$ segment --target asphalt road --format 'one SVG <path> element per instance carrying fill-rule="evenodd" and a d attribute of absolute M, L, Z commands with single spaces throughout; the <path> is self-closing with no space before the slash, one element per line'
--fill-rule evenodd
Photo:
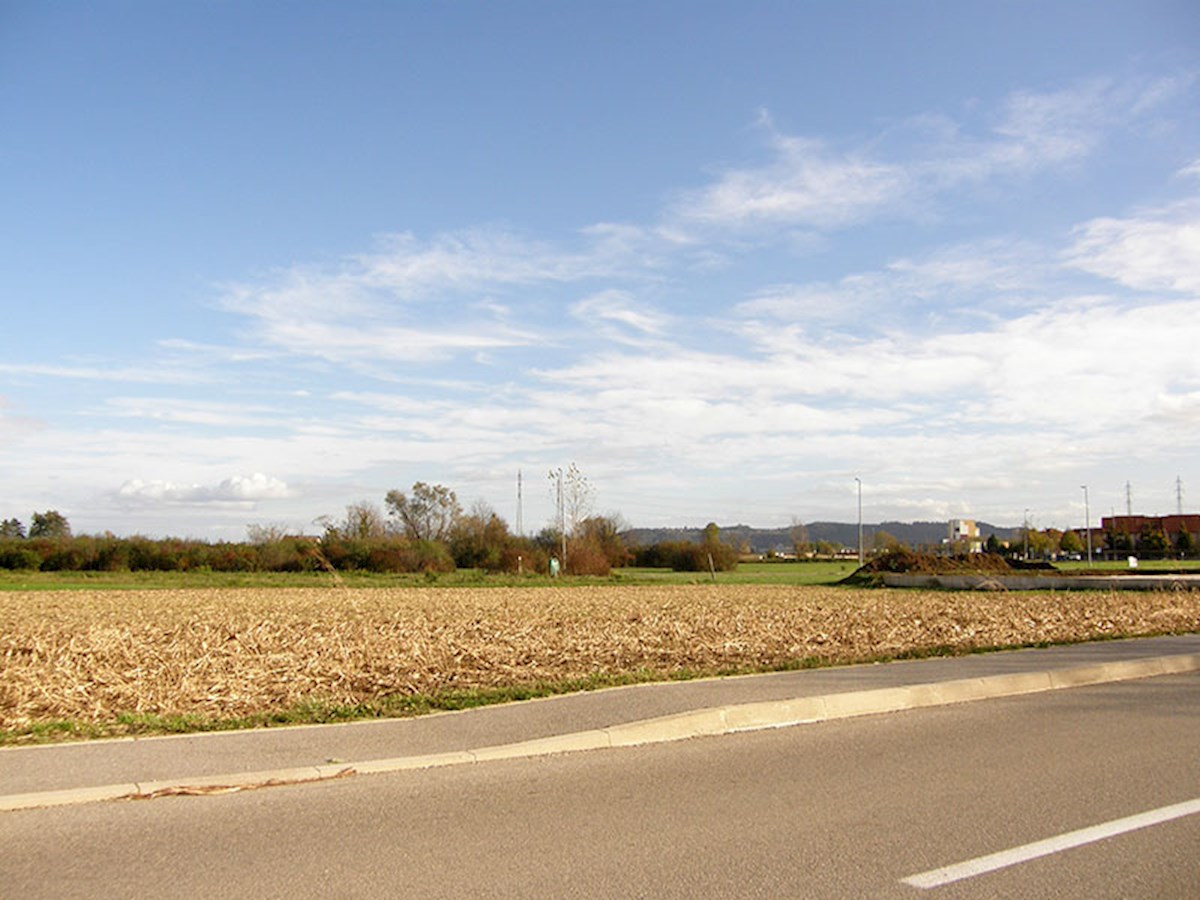
<path fill-rule="evenodd" d="M 1200 800 L 1200 674 L 1192 673 L 681 742 L 371 776 L 214 796 L 178 797 L 14 811 L 0 815 L 0 896 L 25 897 L 852 897 L 1200 897 L 1200 814 L 1193 813 L 924 891 L 904 881 L 912 876 L 1142 813 Z"/>

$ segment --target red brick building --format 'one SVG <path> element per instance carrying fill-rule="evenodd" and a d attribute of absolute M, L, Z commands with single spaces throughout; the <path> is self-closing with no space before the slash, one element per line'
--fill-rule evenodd
<path fill-rule="evenodd" d="M 1156 517 L 1135 515 L 1105 517 L 1100 521 L 1104 544 L 1104 553 L 1111 558 L 1122 558 L 1127 555 L 1135 555 L 1148 550 L 1159 550 L 1155 536 L 1161 535 L 1165 544 L 1165 556 L 1178 556 L 1180 546 L 1186 547 L 1188 555 L 1200 554 L 1200 514 L 1188 514 Z"/>

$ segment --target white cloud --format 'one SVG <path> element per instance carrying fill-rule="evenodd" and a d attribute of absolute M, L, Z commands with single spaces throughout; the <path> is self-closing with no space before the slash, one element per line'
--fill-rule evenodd
<path fill-rule="evenodd" d="M 1152 210 L 1131 218 L 1098 218 L 1076 229 L 1077 239 L 1066 255 L 1068 264 L 1136 290 L 1157 291 L 1164 290 L 1191 293 L 1200 292 L 1200 203 L 1192 201 L 1164 209 Z"/>
<path fill-rule="evenodd" d="M 770 133 L 770 160 L 763 165 L 727 168 L 711 184 L 684 194 L 666 217 L 666 232 L 694 242 L 696 229 L 724 229 L 731 232 L 781 227 L 833 231 L 869 221 L 889 218 L 918 219 L 927 216 L 926 202 L 964 186 L 1017 175 L 1026 176 L 1090 157 L 1117 126 L 1131 128 L 1178 93 L 1182 85 L 1175 78 L 1143 83 L 1095 79 L 1056 92 L 1014 92 L 1007 97 L 995 119 L 974 136 L 945 116 L 925 113 L 913 116 L 899 131 L 917 138 L 888 158 L 884 153 L 889 134 L 842 150 L 819 138 L 779 134 L 767 113 L 760 120 Z M 809 235 L 802 245 L 811 247 L 815 239 Z"/>
<path fill-rule="evenodd" d="M 643 234 L 637 229 L 598 225 L 584 232 L 582 244 L 574 250 L 529 240 L 499 229 L 480 229 L 439 235 L 425 243 L 408 234 L 383 237 L 376 251 L 351 257 L 329 270 L 300 267 L 280 272 L 261 282 L 229 286 L 222 302 L 226 309 L 249 317 L 255 328 L 254 338 L 288 352 L 342 362 L 378 360 L 411 363 L 450 359 L 462 354 L 524 346 L 543 340 L 527 313 L 538 301 L 549 302 L 558 287 L 607 275 L 615 279 L 639 277 L 650 259 L 627 259 Z M 512 324 L 512 302 L 504 300 L 516 289 L 526 315 L 522 325 Z"/>
<path fill-rule="evenodd" d="M 898 203 L 909 190 L 908 177 L 900 166 L 873 161 L 865 153 L 838 154 L 816 139 L 776 136 L 773 142 L 773 161 L 760 168 L 729 169 L 713 184 L 685 196 L 673 214 L 685 224 L 734 228 L 787 225 L 837 229 L 876 215 Z"/>
<path fill-rule="evenodd" d="M 1183 87 L 1179 79 L 1137 80 L 1122 81 L 1094 77 L 1061 90 L 1045 92 L 1016 91 L 1008 96 L 986 130 L 976 137 L 964 132 L 958 124 L 940 117 L 933 117 L 940 125 L 931 145 L 917 156 L 913 166 L 925 184 L 940 191 L 1011 175 L 1029 176 L 1046 169 L 1075 164 L 1096 153 L 1116 129 L 1136 129 Z M 926 126 L 931 118 L 925 115 L 917 120 Z"/>
<path fill-rule="evenodd" d="M 140 419 L 151 421 L 220 427 L 247 427 L 262 426 L 278 419 L 278 410 L 264 405 L 241 405 L 211 401 L 199 401 L 176 398 L 114 397 L 107 400 L 101 412 L 118 417 Z"/>
<path fill-rule="evenodd" d="M 916 315 L 925 328 L 958 330 L 963 320 L 987 318 L 1040 304 L 1053 274 L 1043 252 L 1018 240 L 994 239 L 971 244 L 957 244 L 935 250 L 924 257 L 901 258 L 888 263 L 879 271 L 855 272 L 833 282 L 770 285 L 734 307 L 734 313 L 746 320 L 770 319 L 802 326 L 829 339 L 833 336 L 865 339 L 873 334 L 911 328 Z"/>
<path fill-rule="evenodd" d="M 116 493 L 121 503 L 199 505 L 235 505 L 252 507 L 257 501 L 283 499 L 292 495 L 285 482 L 261 473 L 255 473 L 249 476 L 235 476 L 226 479 L 216 485 L 178 484 L 169 481 L 132 479 L 124 483 Z"/>
<path fill-rule="evenodd" d="M 573 304 L 570 309 L 571 314 L 586 324 L 606 329 L 607 334 L 619 340 L 627 339 L 629 332 L 654 336 L 662 334 L 669 322 L 669 317 L 644 304 L 639 304 L 633 295 L 626 291 L 613 289 L 591 295 Z M 611 328 L 615 325 L 621 328 Z"/>
<path fill-rule="evenodd" d="M 1016 92 L 1007 99 L 1002 117 L 993 130 L 1001 138 L 986 149 L 992 163 L 1019 169 L 1028 169 L 1057 164 L 1084 156 L 1092 151 L 1099 137 L 1100 126 L 1114 114 L 1110 85 L 1104 81 L 1092 81 L 1065 90 L 1047 93 Z"/>
<path fill-rule="evenodd" d="M 191 368 L 174 365 L 163 365 L 155 364 L 144 366 L 104 365 L 99 363 L 88 365 L 67 365 L 8 363 L 0 363 L 0 374 L 68 379 L 99 382 L 118 382 L 168 384 L 189 384 L 208 383 L 214 380 L 211 374 Z"/>
<path fill-rule="evenodd" d="M 539 241 L 534 241 L 500 229 L 475 229 L 454 233 L 445 233 L 424 244 L 410 234 L 383 237 L 380 251 L 355 257 L 348 261 L 347 275 L 351 280 L 404 299 L 427 299 L 444 291 L 476 290 L 482 287 L 573 281 L 606 268 L 588 249 L 572 253 Z"/>
<path fill-rule="evenodd" d="M 0 396 L 0 436 L 6 445 L 10 445 L 34 435 L 45 427 L 44 423 L 36 419 L 20 415 L 14 415 L 8 412 L 9 402 L 4 396 Z"/>

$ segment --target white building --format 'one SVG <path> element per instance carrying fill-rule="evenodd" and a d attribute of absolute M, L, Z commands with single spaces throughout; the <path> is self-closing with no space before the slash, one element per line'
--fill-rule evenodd
<path fill-rule="evenodd" d="M 967 552 L 975 553 L 982 552 L 984 544 L 980 536 L 978 526 L 975 520 L 963 519 L 954 519 L 949 522 L 947 543 L 952 548 L 964 547 Z"/>

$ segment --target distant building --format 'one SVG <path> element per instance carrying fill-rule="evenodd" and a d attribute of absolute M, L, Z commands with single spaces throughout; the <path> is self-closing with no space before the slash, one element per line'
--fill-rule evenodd
<path fill-rule="evenodd" d="M 1140 555 L 1148 551 L 1154 554 L 1165 551 L 1165 555 L 1172 556 L 1178 555 L 1178 549 L 1181 545 L 1189 548 L 1189 556 L 1200 550 L 1200 514 L 1187 514 L 1156 517 L 1135 515 L 1105 517 L 1101 519 L 1101 537 L 1104 542 L 1104 554 L 1112 558 L 1122 558 L 1127 555 Z M 1159 546 L 1159 535 L 1164 546 Z"/>
<path fill-rule="evenodd" d="M 952 519 L 948 525 L 948 536 L 946 542 L 952 549 L 957 548 L 965 549 L 966 552 L 975 553 L 981 552 L 984 545 L 980 535 L 979 529 L 976 521 L 968 519 Z"/>

